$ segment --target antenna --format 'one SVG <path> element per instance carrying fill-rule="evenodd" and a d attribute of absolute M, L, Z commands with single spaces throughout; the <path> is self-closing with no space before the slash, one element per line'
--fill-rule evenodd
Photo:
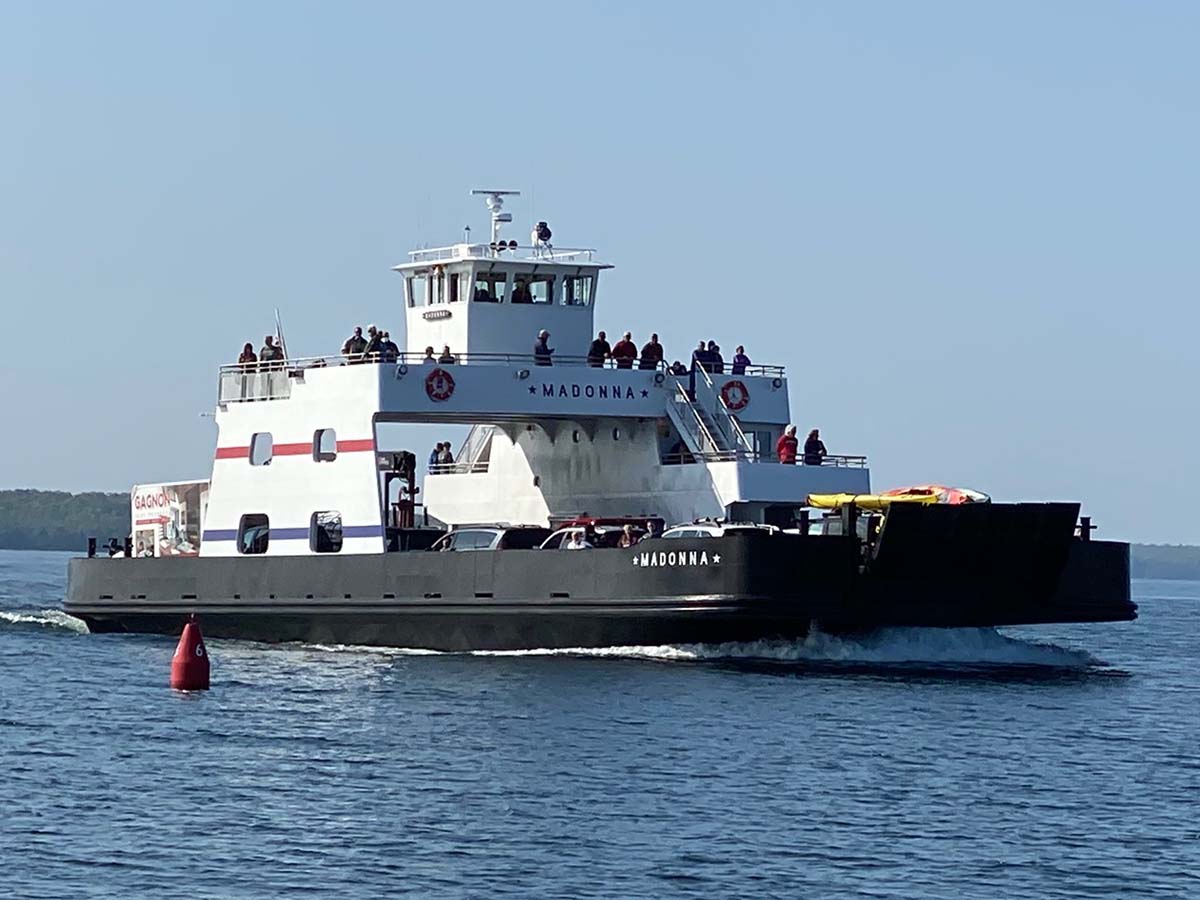
<path fill-rule="evenodd" d="M 491 241 L 494 246 L 498 242 L 501 224 L 512 223 L 512 214 L 502 211 L 505 196 L 519 196 L 521 192 L 512 190 L 499 190 L 473 189 L 471 195 L 482 195 L 486 197 L 485 202 L 491 214 L 491 220 L 492 228 Z"/>

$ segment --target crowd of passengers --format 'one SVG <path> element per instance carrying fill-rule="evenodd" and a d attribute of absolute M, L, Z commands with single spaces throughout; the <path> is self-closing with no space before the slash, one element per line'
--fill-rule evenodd
<path fill-rule="evenodd" d="M 590 367 L 603 367 L 610 359 L 617 369 L 634 369 L 654 370 L 665 360 L 665 353 L 657 333 L 652 333 L 649 340 L 639 350 L 628 330 L 615 345 L 611 346 L 603 329 L 589 345 L 585 358 Z M 710 373 L 725 374 L 726 363 L 715 341 L 700 341 L 691 358 L 691 367 L 676 359 L 668 369 L 675 375 L 686 375 L 694 367 Z M 550 331 L 543 329 L 538 333 L 533 350 L 535 365 L 552 366 L 555 349 L 549 346 Z M 738 345 L 729 366 L 729 374 L 742 375 L 752 363 L 743 346 Z"/>
<path fill-rule="evenodd" d="M 665 353 L 657 333 L 651 334 L 649 340 L 639 349 L 627 330 L 615 345 L 609 343 L 606 331 L 600 331 L 587 349 L 585 359 L 590 367 L 604 367 L 609 361 L 618 369 L 654 370 L 665 361 Z M 394 363 L 401 359 L 401 351 L 388 332 L 369 325 L 364 336 L 362 326 L 355 326 L 352 335 L 342 344 L 341 353 L 351 363 L 381 362 Z M 727 364 L 719 346 L 714 340 L 701 341 L 692 352 L 689 366 L 676 359 L 668 368 L 674 375 L 686 375 L 695 368 L 716 374 L 742 375 L 753 364 L 742 345 L 737 346 L 733 357 Z M 244 371 L 280 367 L 285 359 L 282 347 L 275 335 L 266 335 L 262 348 L 256 353 L 251 343 L 246 343 L 237 361 Z M 534 363 L 539 366 L 552 366 L 555 349 L 549 346 L 550 331 L 541 329 L 533 348 Z M 448 345 L 443 345 L 441 352 L 437 354 L 433 346 L 426 346 L 421 362 L 427 364 L 452 365 L 459 361 Z"/>

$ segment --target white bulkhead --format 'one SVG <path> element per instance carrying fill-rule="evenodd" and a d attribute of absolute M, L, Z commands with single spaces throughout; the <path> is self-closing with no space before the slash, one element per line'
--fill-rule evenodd
<path fill-rule="evenodd" d="M 385 552 L 397 513 L 383 487 L 398 448 L 381 446 L 376 426 L 381 423 L 462 423 L 476 426 L 450 465 L 425 476 L 420 493 L 427 516 L 446 524 L 493 522 L 543 525 L 556 516 L 660 516 L 673 523 L 711 515 L 763 522 L 802 504 L 809 493 L 869 492 L 869 474 L 862 457 L 828 457 L 824 465 L 780 465 L 774 445 L 790 419 L 787 381 L 780 367 L 672 373 L 660 362 L 590 365 L 583 356 L 594 334 L 594 309 L 603 265 L 590 250 L 562 250 L 551 245 L 545 223 L 539 223 L 532 246 L 521 247 L 500 237 L 502 192 L 486 192 L 493 217 L 492 242 L 416 251 L 397 270 L 403 277 L 408 347 L 395 356 L 290 358 L 271 369 L 255 365 L 222 368 L 216 417 L 219 433 L 200 553 L 207 556 Z M 550 331 L 551 363 L 535 356 L 534 345 L 540 330 Z M 429 447 L 407 447 L 423 463 Z"/>

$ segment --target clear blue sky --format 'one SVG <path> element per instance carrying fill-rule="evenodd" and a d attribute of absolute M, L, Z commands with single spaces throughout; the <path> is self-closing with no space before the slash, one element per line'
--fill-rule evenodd
<path fill-rule="evenodd" d="M 126 490 L 131 482 L 205 476 L 211 467 L 216 366 L 265 334 L 279 305 L 293 354 L 332 351 L 352 325 L 373 321 L 401 331 L 400 279 L 387 269 L 414 246 L 449 242 L 486 221 L 470 187 L 504 185 L 527 192 L 512 208 L 523 236 L 532 217 L 548 218 L 561 244 L 597 246 L 611 262 L 597 321 L 610 332 L 658 330 L 674 356 L 704 336 L 790 368 L 794 421 L 821 429 L 831 451 L 869 454 L 877 488 L 929 479 L 977 487 L 999 498 L 1082 499 L 1107 536 L 1200 544 L 1200 489 L 1195 471 L 1200 199 L 1200 4 L 1179 2 L 670 4 L 10 3 L 0 5 L 0 326 L 5 440 L 0 441 L 0 486 Z"/>

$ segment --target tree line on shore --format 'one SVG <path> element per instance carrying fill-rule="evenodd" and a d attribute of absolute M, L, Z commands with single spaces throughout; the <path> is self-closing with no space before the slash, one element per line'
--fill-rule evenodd
<path fill-rule="evenodd" d="M 88 537 L 98 537 L 102 542 L 111 537 L 122 537 L 130 533 L 130 496 L 126 493 L 88 492 L 73 494 L 67 492 L 19 489 L 0 491 L 0 549 L 65 550 L 85 550 Z"/>

